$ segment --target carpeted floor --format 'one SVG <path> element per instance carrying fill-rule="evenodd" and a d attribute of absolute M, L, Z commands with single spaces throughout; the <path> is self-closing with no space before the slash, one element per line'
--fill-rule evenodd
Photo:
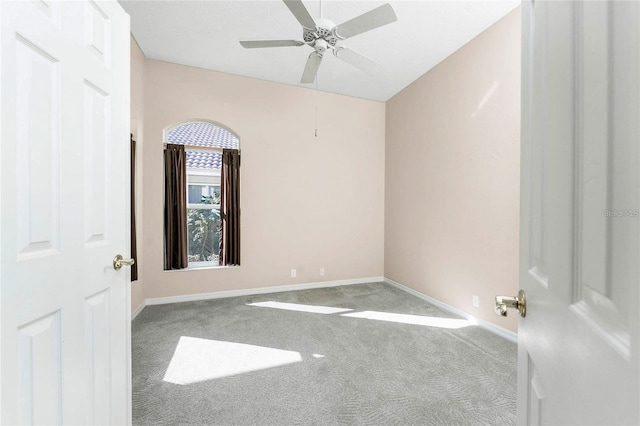
<path fill-rule="evenodd" d="M 516 402 L 516 345 L 385 283 L 355 285 L 146 307 L 132 324 L 133 370 L 133 425 L 213 424 L 220 425 L 385 425 L 389 424 L 452 425 L 482 424 L 501 425 L 515 424 Z"/>

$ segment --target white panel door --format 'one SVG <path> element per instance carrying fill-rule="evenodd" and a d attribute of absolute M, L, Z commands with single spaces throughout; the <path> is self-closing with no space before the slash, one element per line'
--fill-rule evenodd
<path fill-rule="evenodd" d="M 0 358 L 0 424 L 125 424 L 130 422 L 129 341 L 129 269 L 115 271 L 111 263 L 116 253 L 129 254 L 129 19 L 116 1 L 33 1 L 0 1 L 0 129 L 1 135 L 0 168 L 1 219 L 0 314 L 1 345 Z"/>
<path fill-rule="evenodd" d="M 523 4 L 523 82 L 520 286 L 527 294 L 527 314 L 519 323 L 518 388 L 518 424 L 572 424 L 585 425 L 640 424 L 640 361 L 639 272 L 640 112 L 640 8 L 639 2 L 551 2 L 526 0 Z"/>

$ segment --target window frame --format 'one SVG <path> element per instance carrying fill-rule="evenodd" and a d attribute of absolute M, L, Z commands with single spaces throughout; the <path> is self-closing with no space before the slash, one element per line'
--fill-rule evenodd
<path fill-rule="evenodd" d="M 220 169 L 208 168 L 187 168 L 186 175 L 186 199 L 189 200 L 189 185 L 196 185 L 221 188 L 221 180 Z M 187 269 L 209 268 L 222 267 L 219 263 L 219 260 L 213 261 L 192 261 L 188 260 L 188 265 Z M 215 210 L 220 212 L 220 204 L 213 204 L 191 203 L 186 203 L 186 213 L 188 217 L 189 209 L 206 210 Z M 196 151 L 198 150 L 186 149 L 186 151 Z M 202 179 L 202 177 L 206 177 L 210 179 Z M 193 179 L 195 175 L 196 179 Z M 187 249 L 189 252 L 189 247 Z"/>
<path fill-rule="evenodd" d="M 200 204 L 188 203 L 189 199 L 189 184 L 216 186 L 221 187 L 221 168 L 187 168 L 186 173 L 186 199 L 187 201 L 185 210 L 188 215 L 188 209 L 199 209 L 216 210 L 220 212 L 221 204 Z M 237 147 L 231 148 L 240 151 L 240 136 L 230 128 L 218 122 L 212 120 L 195 118 L 177 123 L 164 129 L 163 134 L 164 144 L 177 144 L 185 146 L 185 151 L 216 152 L 222 153 L 224 148 L 221 146 L 211 146 L 191 144 L 184 142 L 168 141 L 168 137 L 169 133 L 178 128 L 185 125 L 202 123 L 218 127 L 224 130 L 233 136 L 237 141 Z M 188 266 L 182 270 L 223 268 L 236 267 L 240 265 L 220 265 L 219 261 L 188 261 Z M 210 182 L 192 181 L 193 171 L 197 171 L 196 175 L 213 177 L 217 182 Z M 164 270 L 164 272 L 175 272 L 180 270 Z"/>

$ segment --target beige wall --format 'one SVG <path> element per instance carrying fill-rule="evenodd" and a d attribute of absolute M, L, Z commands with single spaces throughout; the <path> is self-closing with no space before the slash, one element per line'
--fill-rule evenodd
<path fill-rule="evenodd" d="M 140 281 L 132 283 L 132 310 L 149 298 L 384 275 L 428 295 L 515 332 L 516 316 L 500 319 L 493 312 L 493 296 L 517 293 L 518 243 L 520 87 L 520 13 L 518 8 L 386 103 L 386 115 L 385 104 L 146 59 L 133 39 L 131 52 L 132 130 L 138 141 L 138 253 Z M 242 154 L 242 267 L 166 272 L 162 271 L 162 130 L 183 121 L 198 118 L 218 121 L 240 135 Z M 471 306 L 472 294 L 480 296 L 480 309 Z M 313 137 L 318 105 L 318 137 Z M 291 268 L 297 268 L 298 278 L 289 278 Z M 318 276 L 320 266 L 326 269 L 325 277 Z"/>
<path fill-rule="evenodd" d="M 147 298 L 377 276 L 383 276 L 384 230 L 385 104 L 153 60 L 147 60 L 145 65 L 144 170 L 144 224 L 143 253 L 144 292 Z M 242 265 L 238 267 L 172 272 L 163 272 L 163 157 L 163 129 L 186 120 L 198 118 L 212 120 L 225 125 L 239 135 L 242 154 L 241 181 L 241 202 L 242 216 L 241 247 Z M 314 137 L 316 106 L 318 110 L 318 138 Z M 297 278 L 290 278 L 291 268 L 297 268 Z M 321 277 L 318 270 L 325 267 L 326 275 Z"/>
<path fill-rule="evenodd" d="M 144 251 L 140 245 L 143 238 L 143 213 L 142 202 L 143 186 L 142 175 L 143 145 L 144 137 L 143 133 L 144 113 L 144 75 L 146 58 L 133 37 L 131 37 L 131 96 L 130 100 L 131 120 L 131 131 L 136 141 L 136 196 L 138 201 L 136 207 L 136 223 L 138 247 L 136 259 L 139 265 L 143 264 Z M 144 276 L 141 266 L 138 269 L 138 280 L 131 283 L 131 307 L 132 311 L 139 307 L 143 302 L 145 298 L 144 291 Z"/>
<path fill-rule="evenodd" d="M 519 7 L 386 103 L 385 276 L 478 317 L 514 331 L 517 326 L 517 315 L 510 314 L 508 318 L 499 318 L 492 312 L 495 294 L 516 295 L 518 286 L 519 169 L 520 125 L 520 11 Z M 472 295 L 480 296 L 480 308 L 472 308 Z"/>

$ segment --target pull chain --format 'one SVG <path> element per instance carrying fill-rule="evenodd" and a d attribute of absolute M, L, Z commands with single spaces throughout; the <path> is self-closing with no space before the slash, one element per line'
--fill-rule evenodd
<path fill-rule="evenodd" d="M 316 93 L 315 94 L 315 126 L 314 137 L 318 138 L 318 82 L 319 78 L 317 73 L 316 75 L 315 84 Z M 322 0 L 320 0 L 319 3 L 319 15 L 322 20 L 323 14 L 323 4 Z"/>
<path fill-rule="evenodd" d="M 315 128 L 314 137 L 318 138 L 318 81 L 319 77 L 316 73 L 315 87 L 316 91 L 315 92 Z"/>

